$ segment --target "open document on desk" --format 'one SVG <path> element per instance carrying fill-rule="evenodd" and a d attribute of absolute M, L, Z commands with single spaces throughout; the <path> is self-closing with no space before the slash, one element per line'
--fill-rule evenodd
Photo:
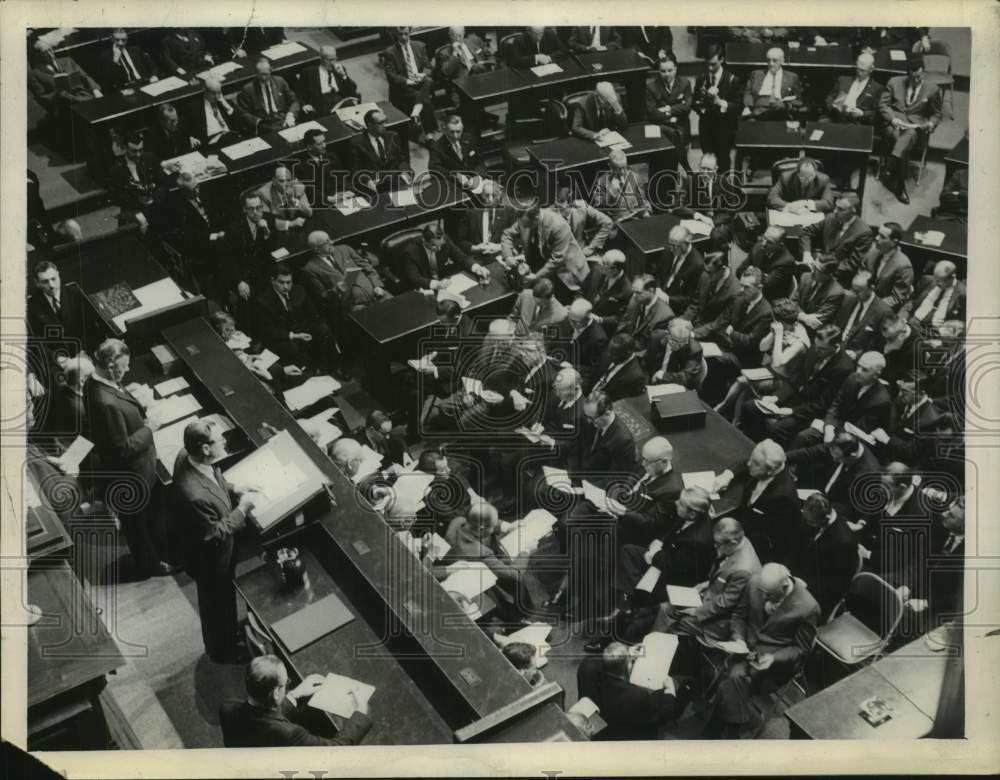
<path fill-rule="evenodd" d="M 803 227 L 824 221 L 825 214 L 820 212 L 812 212 L 808 211 L 796 214 L 789 211 L 770 209 L 768 211 L 768 225 L 788 228 L 786 227 Z"/>
<path fill-rule="evenodd" d="M 283 139 L 292 144 L 299 143 L 303 138 L 306 132 L 310 130 L 315 129 L 325 133 L 327 129 L 317 121 L 311 120 L 277 132 Z"/>
<path fill-rule="evenodd" d="M 220 82 L 224 81 L 228 74 L 241 69 L 241 65 L 235 62 L 230 61 L 219 64 L 204 71 L 199 72 L 196 76 L 206 82 L 210 78 L 217 78 Z"/>
<path fill-rule="evenodd" d="M 298 42 L 290 41 L 274 45 L 262 51 L 261 55 L 273 61 L 291 56 L 295 54 L 307 51 L 307 48 Z"/>
<path fill-rule="evenodd" d="M 180 78 L 175 76 L 171 76 L 158 81 L 145 85 L 140 88 L 142 92 L 152 97 L 156 97 L 171 91 L 182 89 L 187 87 L 188 83 Z"/>
<path fill-rule="evenodd" d="M 231 160 L 237 160 L 271 148 L 267 142 L 260 138 L 254 137 L 223 148 L 221 152 Z"/>
<path fill-rule="evenodd" d="M 132 293 L 138 301 L 140 305 L 113 317 L 114 324 L 123 332 L 127 332 L 127 322 L 138 317 L 150 314 L 160 309 L 176 304 L 181 303 L 185 300 L 184 294 L 171 277 L 165 277 L 155 282 L 133 289 Z"/>
<path fill-rule="evenodd" d="M 549 63 L 547 64 L 534 66 L 530 68 L 531 72 L 538 77 L 543 77 L 564 72 L 563 70 L 557 63 Z"/>

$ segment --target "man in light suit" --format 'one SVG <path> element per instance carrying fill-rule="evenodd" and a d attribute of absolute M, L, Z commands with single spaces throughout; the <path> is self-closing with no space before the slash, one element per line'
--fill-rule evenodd
<path fill-rule="evenodd" d="M 826 99 L 826 108 L 828 116 L 835 122 L 869 125 L 874 125 L 879 112 L 880 99 L 885 88 L 872 78 L 875 63 L 873 55 L 863 51 L 856 60 L 856 72 L 854 76 L 839 76 Z"/>
<path fill-rule="evenodd" d="M 768 192 L 767 203 L 768 208 L 796 213 L 813 212 L 828 213 L 834 209 L 834 195 L 830 177 L 817 171 L 815 162 L 809 158 L 801 158 L 798 163 L 796 170 L 783 174 Z"/>
<path fill-rule="evenodd" d="M 857 272 L 852 280 L 850 292 L 846 293 L 833 323 L 841 329 L 840 339 L 843 349 L 851 355 L 855 356 L 872 349 L 879 343 L 881 334 L 881 323 L 890 310 L 889 306 L 877 296 L 872 285 L 872 274 L 866 270 Z"/>
<path fill-rule="evenodd" d="M 909 150 L 921 139 L 925 141 L 941 122 L 943 116 L 940 89 L 925 78 L 923 58 L 919 55 L 912 55 L 907 64 L 907 75 L 891 78 L 880 98 L 880 112 L 885 125 L 885 135 L 893 145 L 883 182 L 896 196 L 901 203 L 908 204 L 909 200 L 905 185 L 906 175 L 906 161 Z"/>
<path fill-rule="evenodd" d="M 464 26 L 451 26 L 449 30 L 450 46 L 441 49 L 437 55 L 438 59 L 437 66 L 440 73 L 445 79 L 452 80 L 466 74 L 476 74 L 486 72 L 496 63 L 489 46 L 479 36 L 472 32 L 467 32 Z"/>
<path fill-rule="evenodd" d="M 919 330 L 931 334 L 943 323 L 949 320 L 965 320 L 967 291 L 965 283 L 957 278 L 957 269 L 953 261 L 941 260 L 934 267 L 933 275 L 923 277 L 919 282 L 912 298 L 900 309 L 900 314 Z"/>
<path fill-rule="evenodd" d="M 300 110 L 300 105 L 297 97 L 283 77 L 272 75 L 271 61 L 262 56 L 256 63 L 256 78 L 242 88 L 237 98 L 237 111 L 239 118 L 247 132 L 252 135 L 276 131 L 293 126 L 297 123 Z"/>
<path fill-rule="evenodd" d="M 784 51 L 776 47 L 768 50 L 766 56 L 768 65 L 766 70 L 754 70 L 745 88 L 743 116 L 764 120 L 782 120 L 792 118 L 802 106 L 802 86 L 797 75 L 784 69 Z"/>
<path fill-rule="evenodd" d="M 913 292 L 914 273 L 911 261 L 899 246 L 903 233 L 902 225 L 895 222 L 885 222 L 876 232 L 873 243 L 862 260 L 862 267 L 871 272 L 876 295 L 886 303 L 893 311 L 897 311 L 909 300 Z"/>
<path fill-rule="evenodd" d="M 732 614 L 730 641 L 743 640 L 751 652 L 746 658 L 729 665 L 717 688 L 717 696 L 710 724 L 713 735 L 729 738 L 740 738 L 742 729 L 751 719 L 751 698 L 755 693 L 771 693 L 792 677 L 803 659 L 812 649 L 820 616 L 820 608 L 802 580 L 793 576 L 784 565 L 769 562 L 750 578 L 739 603 Z"/>
<path fill-rule="evenodd" d="M 674 144 L 678 160 L 686 171 L 691 171 L 687 159 L 687 147 L 690 141 L 690 115 L 692 103 L 692 87 L 688 80 L 678 75 L 676 57 L 671 53 L 658 62 L 658 71 L 656 76 L 646 82 L 645 100 L 647 121 L 660 125 L 662 134 Z"/>
<path fill-rule="evenodd" d="M 701 149 L 705 152 L 714 152 L 723 171 L 731 169 L 730 153 L 734 146 L 738 118 L 743 106 L 742 97 L 743 85 L 736 76 L 724 69 L 724 48 L 722 44 L 711 44 L 706 53 L 707 70 L 696 80 L 693 95 L 693 108 L 700 115 L 699 138 Z"/>
<path fill-rule="evenodd" d="M 289 168 L 279 164 L 275 169 L 272 180 L 254 191 L 260 198 L 265 208 L 265 212 L 272 213 L 275 218 L 276 229 L 283 232 L 293 228 L 302 227 L 307 219 L 313 215 L 313 209 L 306 195 L 305 186 L 300 182 L 295 181 Z"/>
<path fill-rule="evenodd" d="M 570 122 L 572 135 L 595 142 L 611 131 L 624 131 L 628 124 L 628 118 L 624 109 L 611 82 L 601 81 L 596 84 L 594 92 L 586 96 L 583 102 L 574 109 Z"/>
<path fill-rule="evenodd" d="M 326 314 L 331 323 L 339 321 L 341 316 L 366 307 L 378 301 L 393 298 L 385 289 L 382 279 L 371 263 L 346 244 L 336 245 L 325 231 L 313 231 L 308 236 L 307 243 L 313 254 L 301 269 L 301 278 L 318 309 Z M 348 270 L 359 269 L 350 285 L 347 284 Z"/>
<path fill-rule="evenodd" d="M 572 200 L 572 187 L 567 182 L 558 186 L 553 205 L 553 209 L 563 217 L 569 225 L 577 241 L 583 248 L 583 253 L 589 257 L 600 253 L 614 229 L 614 224 L 611 218 L 583 200 Z"/>
<path fill-rule="evenodd" d="M 635 216 L 650 216 L 651 206 L 636 171 L 628 167 L 626 154 L 621 149 L 612 149 L 608 156 L 608 168 L 598 174 L 591 199 L 591 204 L 612 219 L 615 224 Z"/>
<path fill-rule="evenodd" d="M 537 203 L 520 211 L 517 222 L 503 232 L 501 242 L 503 259 L 507 263 L 513 262 L 515 241 L 521 239 L 527 257 L 529 243 L 533 242 L 537 249 L 537 256 L 544 264 L 536 271 L 523 277 L 525 284 L 530 284 L 539 276 L 557 277 L 565 291 L 579 291 L 589 275 L 589 264 L 568 223 L 552 209 L 543 209 Z M 557 297 L 565 303 L 571 300 L 571 295 L 557 289 Z"/>
<path fill-rule="evenodd" d="M 518 324 L 519 332 L 524 333 L 540 332 L 549 326 L 557 325 L 566 318 L 566 308 L 558 301 L 554 299 L 554 285 L 550 279 L 543 277 L 536 280 L 530 289 L 522 290 L 516 300 L 510 318 Z"/>
<path fill-rule="evenodd" d="M 720 640 L 728 638 L 731 634 L 730 617 L 742 598 L 750 578 L 761 570 L 761 564 L 750 540 L 746 537 L 738 520 L 730 517 L 723 517 L 716 521 L 712 532 L 716 558 L 709 572 L 708 579 L 694 586 L 699 592 L 702 602 L 701 606 L 680 608 L 665 602 L 661 607 L 652 628 L 653 631 L 683 634 Z"/>
<path fill-rule="evenodd" d="M 432 81 L 431 76 L 433 64 L 427 54 L 425 45 L 410 38 L 411 27 L 396 27 L 396 43 L 383 51 L 381 55 L 389 88 L 389 101 L 402 112 L 409 115 L 414 122 L 423 127 L 424 133 L 430 135 L 438 130 L 431 99 Z"/>
<path fill-rule="evenodd" d="M 861 207 L 860 201 L 855 192 L 845 192 L 835 202 L 833 212 L 825 217 L 823 221 L 810 225 L 803 229 L 800 239 L 800 245 L 803 262 L 809 263 L 813 262 L 813 249 L 835 256 L 839 263 L 837 274 L 851 276 L 862 268 L 862 261 L 874 239 L 872 232 L 859 216 Z"/>
<path fill-rule="evenodd" d="M 240 662 L 237 645 L 238 628 L 236 594 L 233 582 L 236 564 L 236 534 L 245 527 L 246 517 L 254 507 L 256 497 L 249 489 L 234 487 L 214 464 L 227 454 L 222 429 L 211 420 L 201 419 L 189 423 L 184 430 L 184 448 L 178 453 L 173 469 L 173 482 L 185 508 L 186 538 L 189 544 L 189 572 L 197 582 L 198 607 L 204 645 L 207 655 L 218 664 Z"/>
<path fill-rule="evenodd" d="M 337 61 L 336 49 L 332 46 L 325 45 L 320 48 L 320 63 L 306 68 L 299 74 L 298 87 L 303 104 L 303 113 L 312 116 L 325 116 L 331 113 L 335 105 L 348 98 L 361 99 L 357 84 L 351 79 L 343 65 Z"/>

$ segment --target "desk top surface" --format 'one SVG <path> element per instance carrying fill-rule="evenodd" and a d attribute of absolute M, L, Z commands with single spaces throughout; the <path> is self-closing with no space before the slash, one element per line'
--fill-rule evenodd
<path fill-rule="evenodd" d="M 870 126 L 833 123 L 822 123 L 810 122 L 806 124 L 803 139 L 804 149 L 841 151 L 852 153 L 868 153 L 872 151 L 874 138 L 874 129 Z M 811 137 L 815 131 L 822 131 L 822 137 L 812 141 Z"/>
<path fill-rule="evenodd" d="M 668 234 L 671 228 L 680 224 L 681 218 L 669 213 L 665 213 L 643 218 L 628 220 L 621 223 L 618 230 L 643 254 L 652 254 L 662 252 L 666 246 Z"/>
<path fill-rule="evenodd" d="M 546 170 L 552 172 L 607 162 L 610 149 L 601 147 L 591 141 L 573 136 L 568 136 L 557 140 L 529 146 L 527 150 L 532 159 Z M 630 124 L 621 135 L 632 144 L 630 148 L 624 150 L 628 158 L 671 151 L 675 148 L 673 144 L 667 137 L 645 138 L 645 124 Z"/>
<path fill-rule="evenodd" d="M 154 282 L 167 276 L 166 271 L 153 255 L 138 233 L 133 230 L 71 246 L 67 251 L 58 253 L 53 259 L 59 270 L 63 284 L 74 282 L 86 293 L 91 294 L 101 291 L 120 281 L 126 281 L 133 289 Z M 29 258 L 28 269 L 33 266 Z"/>
<path fill-rule="evenodd" d="M 968 166 L 969 160 L 969 140 L 966 136 L 954 147 L 946 154 L 945 159 L 947 163 L 955 164 L 964 166 Z"/>
<path fill-rule="evenodd" d="M 529 87 L 548 86 L 572 81 L 590 75 L 573 56 L 554 63 L 562 69 L 560 73 L 555 73 L 539 77 L 529 68 L 519 68 L 513 69 Z"/>
<path fill-rule="evenodd" d="M 853 58 L 849 47 L 836 45 L 822 46 L 793 46 L 785 43 L 776 46 L 785 52 L 785 64 L 790 70 L 796 67 L 825 67 L 850 68 L 853 64 Z M 726 62 L 732 66 L 766 66 L 766 54 L 769 49 L 774 48 L 776 44 L 748 42 L 731 42 L 726 44 Z"/>
<path fill-rule="evenodd" d="M 934 218 L 924 215 L 918 215 L 904 232 L 901 244 L 929 252 L 963 258 L 967 258 L 967 224 Z M 935 229 L 945 234 L 940 247 L 934 247 L 921 243 L 916 237 L 915 233 L 921 233 Z"/>
<path fill-rule="evenodd" d="M 936 716 L 940 696 L 943 688 L 949 656 L 948 651 L 932 652 L 927 646 L 922 636 L 879 660 L 873 666 L 882 676 L 916 705 L 925 715 L 933 720 Z"/>
<path fill-rule="evenodd" d="M 741 119 L 738 124 L 735 142 L 737 147 L 785 148 L 798 149 L 803 146 L 802 132 L 800 126 L 790 130 L 786 121 L 757 121 Z"/>

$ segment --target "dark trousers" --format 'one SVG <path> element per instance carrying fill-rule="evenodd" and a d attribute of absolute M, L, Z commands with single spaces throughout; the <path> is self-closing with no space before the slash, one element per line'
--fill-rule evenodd
<path fill-rule="evenodd" d="M 163 559 L 161 548 L 163 543 L 160 516 L 160 492 L 155 484 L 144 491 L 140 491 L 134 494 L 128 493 L 128 488 L 122 488 L 119 492 L 113 484 L 106 487 L 106 495 L 108 506 L 116 513 L 121 525 L 121 529 L 132 557 L 136 576 L 141 578 L 153 575 L 159 562 Z M 128 501 L 131 496 L 137 496 L 141 504 L 133 507 L 134 501 Z"/>
<path fill-rule="evenodd" d="M 730 154 L 735 142 L 735 124 L 715 116 L 706 115 L 702 117 L 699 127 L 699 143 L 703 152 L 711 152 L 715 154 L 718 160 L 719 171 L 724 172 L 730 170 Z"/>
<path fill-rule="evenodd" d="M 230 536 L 221 541 L 201 542 L 193 553 L 193 575 L 196 581 L 199 613 L 203 640 L 206 652 L 213 661 L 222 662 L 235 659 L 238 627 L 236 593 L 233 583 L 236 565 L 236 548 L 234 538 Z"/>

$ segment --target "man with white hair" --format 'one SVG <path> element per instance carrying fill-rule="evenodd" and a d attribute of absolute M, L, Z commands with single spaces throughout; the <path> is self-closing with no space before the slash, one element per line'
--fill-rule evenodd
<path fill-rule="evenodd" d="M 453 26 L 448 28 L 449 44 L 439 49 L 437 56 L 437 66 L 440 73 L 444 78 L 451 80 L 467 74 L 476 74 L 488 71 L 495 62 L 493 55 L 488 45 L 474 32 L 466 32 L 465 26 Z"/>
<path fill-rule="evenodd" d="M 258 135 L 264 132 L 273 132 L 294 126 L 297 122 L 301 107 L 299 100 L 285 79 L 272 73 L 271 61 L 265 57 L 260 57 L 256 64 L 256 78 L 242 88 L 237 98 L 237 111 L 241 122 L 249 134 Z"/>
<path fill-rule="evenodd" d="M 941 260 L 935 264 L 932 276 L 923 276 L 918 283 L 913 298 L 902 307 L 900 314 L 921 331 L 931 333 L 947 320 L 964 320 L 966 311 L 967 285 L 958 279 L 956 265 L 950 260 Z"/>
<path fill-rule="evenodd" d="M 308 115 L 323 116 L 330 114 L 336 105 L 347 98 L 354 98 L 360 101 L 361 97 L 356 83 L 351 79 L 343 65 L 338 61 L 335 47 L 325 44 L 319 51 L 320 61 L 318 65 L 304 68 L 299 76 L 298 87 L 303 104 L 303 112 Z"/>
<path fill-rule="evenodd" d="M 620 149 L 611 149 L 608 158 L 608 168 L 598 174 L 591 199 L 591 205 L 608 216 L 616 224 L 621 221 L 637 215 L 647 216 L 651 215 L 651 206 L 637 174 L 633 169 L 629 168 L 626 154 Z"/>
<path fill-rule="evenodd" d="M 766 52 L 767 70 L 753 70 L 745 88 L 743 116 L 764 120 L 782 120 L 794 116 L 796 111 L 802 107 L 802 86 L 796 74 L 784 69 L 785 52 L 776 46 Z"/>
<path fill-rule="evenodd" d="M 654 342 L 648 354 L 647 365 L 658 365 L 652 376 L 652 382 L 680 384 L 690 390 L 698 390 L 707 372 L 701 345 L 693 336 L 693 327 L 690 321 L 676 316 L 669 324 L 665 333 L 657 333 L 654 337 Z M 662 357 L 657 364 L 657 359 L 662 353 Z"/>
<path fill-rule="evenodd" d="M 306 193 L 305 186 L 294 178 L 289 168 L 284 165 L 277 165 L 271 181 L 258 188 L 255 193 L 259 195 L 266 211 L 274 214 L 277 231 L 283 231 L 304 226 L 306 220 L 312 216 L 313 210 Z"/>
<path fill-rule="evenodd" d="M 189 119 L 190 132 L 208 148 L 217 148 L 237 139 L 237 116 L 235 107 L 223 96 L 221 80 L 214 76 L 206 76 L 203 81 L 204 85 L 203 99 L 193 102 Z"/>
<path fill-rule="evenodd" d="M 686 227 L 678 224 L 672 227 L 668 233 L 667 244 L 663 252 L 655 275 L 662 290 L 667 296 L 671 309 L 676 312 L 685 311 L 697 293 L 698 285 L 704 270 L 704 260 L 699 250 L 692 246 L 692 235 Z"/>
<path fill-rule="evenodd" d="M 576 106 L 571 119 L 571 131 L 573 135 L 591 141 L 597 141 L 612 131 L 624 132 L 628 124 L 628 118 L 611 82 L 601 81 L 596 84 L 594 92 L 587 95 L 583 102 Z"/>
<path fill-rule="evenodd" d="M 793 676 L 804 658 L 812 649 L 820 616 L 820 608 L 802 580 L 793 576 L 785 566 L 778 563 L 767 563 L 751 577 L 732 616 L 730 641 L 743 641 L 750 653 L 727 667 L 719 684 L 709 725 L 709 735 L 722 738 L 739 738 L 752 717 L 751 697 L 756 694 L 773 692 Z"/>
<path fill-rule="evenodd" d="M 762 560 L 785 560 L 794 552 L 791 548 L 801 526 L 801 513 L 795 479 L 786 466 L 785 450 L 771 439 L 765 439 L 755 446 L 746 462 L 725 470 L 715 478 L 714 492 L 721 492 L 729 488 L 736 478 L 742 489 L 737 507 L 732 513 L 741 523 L 755 550 Z"/>
<path fill-rule="evenodd" d="M 879 108 L 879 103 L 884 87 L 872 78 L 875 63 L 873 55 L 863 51 L 856 59 L 854 76 L 839 76 L 826 99 L 826 108 L 830 119 L 836 122 L 856 124 L 873 125 Z"/>
<path fill-rule="evenodd" d="M 487 178 L 482 180 L 482 188 L 478 196 L 478 203 L 463 210 L 462 218 L 456 227 L 456 242 L 459 248 L 467 254 L 485 254 L 492 248 L 488 245 L 499 245 L 503 231 L 516 222 L 517 216 L 515 208 L 510 204 L 503 186 L 495 180 Z"/>
<path fill-rule="evenodd" d="M 583 384 L 589 387 L 607 363 L 609 339 L 603 327 L 594 317 L 592 304 L 584 298 L 578 298 L 568 307 L 567 318 L 557 327 L 557 339 L 562 343 L 569 343 L 571 351 L 569 359 L 573 366 L 579 373 Z"/>
<path fill-rule="evenodd" d="M 317 230 L 308 233 L 307 244 L 312 254 L 301 270 L 301 279 L 316 305 L 331 320 L 339 323 L 342 315 L 359 310 L 377 301 L 391 298 L 379 274 L 370 261 L 347 244 L 336 244 L 325 231 Z"/>
<path fill-rule="evenodd" d="M 613 493 L 613 501 L 609 503 L 608 510 L 617 518 L 618 538 L 620 544 L 648 545 L 653 539 L 661 538 L 668 530 L 669 523 L 673 518 L 674 503 L 681 494 L 684 487 L 681 475 L 674 470 L 672 463 L 674 448 L 665 436 L 653 436 L 641 447 L 640 468 L 629 488 Z"/>
<path fill-rule="evenodd" d="M 632 294 L 631 282 L 626 272 L 627 259 L 624 252 L 618 249 L 610 249 L 603 254 L 599 261 L 592 268 L 584 290 L 584 297 L 593 303 L 593 313 L 602 323 L 614 321 L 623 314 Z"/>

